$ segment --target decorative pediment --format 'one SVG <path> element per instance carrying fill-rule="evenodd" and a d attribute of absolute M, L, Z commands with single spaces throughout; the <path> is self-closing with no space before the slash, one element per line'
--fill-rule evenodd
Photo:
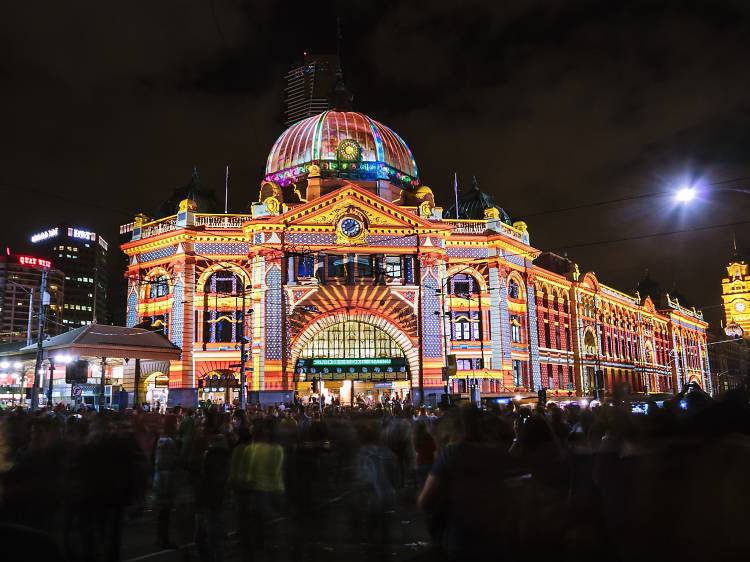
<path fill-rule="evenodd" d="M 419 216 L 409 209 L 404 208 L 378 197 L 354 184 L 350 184 L 308 203 L 298 206 L 277 218 L 288 225 L 301 226 L 335 226 L 342 216 L 354 212 L 363 218 L 369 228 L 408 228 L 412 229 L 427 228 L 434 229 L 444 227 L 439 223 L 435 223 Z"/>

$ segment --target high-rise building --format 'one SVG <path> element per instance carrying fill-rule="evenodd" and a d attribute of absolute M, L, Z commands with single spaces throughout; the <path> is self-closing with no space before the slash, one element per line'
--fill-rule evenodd
<path fill-rule="evenodd" d="M 31 240 L 39 254 L 54 262 L 56 267 L 64 272 L 65 284 L 65 299 L 63 305 L 62 323 L 69 329 L 76 328 L 93 322 L 108 323 L 107 294 L 108 289 L 107 262 L 108 244 L 102 236 L 87 229 L 61 224 L 31 235 Z"/>
<path fill-rule="evenodd" d="M 340 67 L 338 55 L 312 55 L 305 53 L 302 62 L 294 63 L 285 77 L 287 84 L 285 90 L 285 125 L 289 126 L 297 122 L 330 109 L 330 97 L 336 84 L 336 74 Z"/>
<path fill-rule="evenodd" d="M 0 343 L 35 341 L 38 335 L 38 317 L 42 272 L 47 271 L 46 292 L 49 296 L 44 333 L 53 336 L 66 331 L 61 320 L 63 301 L 64 275 L 59 269 L 52 269 L 52 261 L 34 256 L 9 254 L 0 256 Z"/>

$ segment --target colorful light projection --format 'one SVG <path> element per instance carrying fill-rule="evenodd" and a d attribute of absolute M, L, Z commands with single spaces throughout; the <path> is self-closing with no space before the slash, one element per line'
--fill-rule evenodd
<path fill-rule="evenodd" d="M 288 129 L 278 138 L 271 151 L 267 160 L 265 179 L 283 185 L 297 181 L 307 173 L 310 165 L 314 164 L 320 167 L 323 176 L 337 176 L 344 173 L 347 177 L 386 179 L 403 186 L 418 186 L 419 180 L 416 163 L 408 146 L 396 133 L 386 126 L 360 113 L 329 111 L 301 121 Z M 355 145 L 358 150 L 357 158 L 342 158 L 342 149 Z"/>

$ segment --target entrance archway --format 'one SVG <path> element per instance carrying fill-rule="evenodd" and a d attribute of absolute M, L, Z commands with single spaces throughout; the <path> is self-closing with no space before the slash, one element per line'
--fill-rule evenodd
<path fill-rule="evenodd" d="M 160 407 L 166 407 L 168 397 L 169 375 L 160 371 L 156 371 L 151 373 L 142 380 L 142 387 L 140 395 L 150 407 L 154 408 L 158 403 Z"/>
<path fill-rule="evenodd" d="M 343 389 L 354 388 L 352 382 L 367 384 L 371 387 L 385 386 L 404 391 L 413 385 L 419 370 L 418 351 L 410 339 L 396 324 L 384 317 L 364 312 L 351 312 L 344 314 L 333 314 L 316 319 L 294 339 L 291 351 L 292 364 L 295 370 L 295 380 L 300 381 L 316 380 L 321 381 L 332 381 L 330 385 L 339 386 Z"/>

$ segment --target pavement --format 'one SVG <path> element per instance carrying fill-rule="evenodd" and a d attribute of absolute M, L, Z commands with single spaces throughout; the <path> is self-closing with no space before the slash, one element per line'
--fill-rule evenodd
<path fill-rule="evenodd" d="M 257 562 L 269 561 L 312 562 L 319 560 L 329 562 L 340 560 L 350 562 L 376 560 L 403 561 L 420 559 L 428 554 L 428 535 L 422 514 L 415 508 L 414 490 L 401 490 L 395 510 L 389 513 L 387 519 L 387 543 L 370 544 L 352 525 L 351 512 L 340 503 L 335 503 L 327 512 L 327 516 L 312 517 L 301 524 L 296 524 L 291 518 L 281 515 L 273 521 L 273 531 L 266 548 L 256 556 Z M 160 562 L 200 560 L 193 538 L 194 528 L 194 508 L 190 502 L 176 504 L 171 521 L 171 539 L 180 547 L 176 550 L 163 550 L 156 547 L 156 512 L 147 508 L 139 517 L 127 520 L 123 530 L 122 561 L 127 562 Z M 224 511 L 223 520 L 226 538 L 224 542 L 224 562 L 243 561 L 233 508 L 229 505 Z"/>

